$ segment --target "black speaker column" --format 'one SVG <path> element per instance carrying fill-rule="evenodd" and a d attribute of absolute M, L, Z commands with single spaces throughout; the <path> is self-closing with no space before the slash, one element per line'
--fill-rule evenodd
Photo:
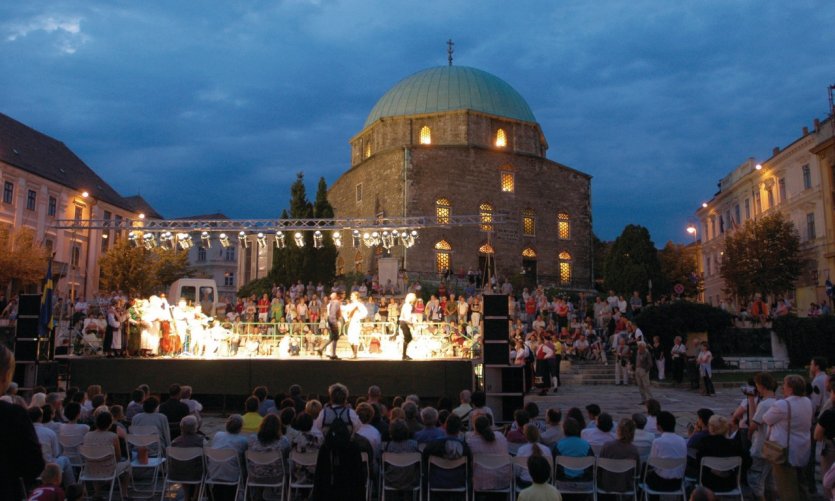
<path fill-rule="evenodd" d="M 511 365 L 510 360 L 509 338 L 510 330 L 508 307 L 508 295 L 484 295 L 484 368 L 483 373 L 485 390 L 487 398 L 487 405 L 493 410 L 495 421 L 499 423 L 512 421 L 514 411 L 524 406 L 523 368 Z"/>
<path fill-rule="evenodd" d="M 21 294 L 19 298 L 18 315 L 16 322 L 14 344 L 14 351 L 16 362 L 15 380 L 22 389 L 30 389 L 36 385 L 53 386 L 57 383 L 57 377 L 52 377 L 55 372 L 52 362 L 53 358 L 52 342 L 54 335 L 51 331 L 45 336 L 39 336 L 40 312 L 41 294 Z"/>

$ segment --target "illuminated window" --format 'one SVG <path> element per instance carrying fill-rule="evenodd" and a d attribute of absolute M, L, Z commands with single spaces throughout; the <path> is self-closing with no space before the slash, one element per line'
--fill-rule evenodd
<path fill-rule="evenodd" d="M 535 250 L 529 247 L 523 250 L 522 253 L 523 258 L 530 259 L 534 259 L 538 256 L 537 255 Z"/>
<path fill-rule="evenodd" d="M 500 173 L 501 179 L 501 192 L 512 193 L 515 191 L 515 177 L 513 172 L 507 171 L 503 171 Z"/>
<path fill-rule="evenodd" d="M 356 202 L 362 202 L 362 197 L 363 193 L 362 192 L 362 187 L 363 189 L 362 183 L 358 183 L 356 186 L 355 194 Z"/>
<path fill-rule="evenodd" d="M 491 255 L 495 253 L 493 248 L 491 244 L 485 243 L 479 249 L 479 253 L 484 254 L 491 254 Z"/>
<path fill-rule="evenodd" d="M 504 130 L 500 128 L 500 129 L 497 130 L 495 143 L 496 147 L 500 147 L 502 148 L 507 146 L 507 141 L 506 134 Z"/>
<path fill-rule="evenodd" d="M 366 141 L 365 150 L 364 154 L 365 158 L 369 158 L 370 157 L 372 152 L 371 147 L 370 141 Z"/>
<path fill-rule="evenodd" d="M 570 240 L 570 218 L 568 214 L 562 212 L 558 214 L 558 233 L 559 239 L 564 240 Z"/>
<path fill-rule="evenodd" d="M 342 256 L 338 256 L 336 260 L 336 274 L 337 276 L 345 274 L 344 273 L 344 259 Z"/>
<path fill-rule="evenodd" d="M 560 279 L 561 283 L 566 284 L 570 283 L 572 279 L 572 272 L 571 255 L 566 251 L 564 251 L 559 254 L 559 271 Z"/>
<path fill-rule="evenodd" d="M 441 198 L 436 201 L 436 220 L 438 224 L 450 224 L 451 208 L 451 204 L 449 200 L 445 198 Z"/>
<path fill-rule="evenodd" d="M 493 224 L 492 226 L 493 219 L 493 206 L 488 203 L 481 203 L 480 206 L 480 213 L 481 231 L 493 231 Z"/>
<path fill-rule="evenodd" d="M 452 247 L 447 241 L 441 240 L 435 244 L 436 258 L 436 271 L 439 273 L 443 273 L 451 269 L 451 255 Z"/>
<path fill-rule="evenodd" d="M 523 236 L 535 236 L 535 211 L 532 209 L 525 209 L 522 214 L 523 214 L 522 224 L 523 228 Z"/>
<path fill-rule="evenodd" d="M 431 129 L 427 126 L 423 126 L 420 130 L 420 144 L 427 145 L 431 145 Z"/>

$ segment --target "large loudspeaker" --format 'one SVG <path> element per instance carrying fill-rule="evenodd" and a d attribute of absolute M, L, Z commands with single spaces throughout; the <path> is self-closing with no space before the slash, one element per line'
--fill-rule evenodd
<path fill-rule="evenodd" d="M 20 295 L 18 309 L 18 317 L 16 323 L 15 342 L 14 349 L 16 362 L 33 362 L 37 360 L 49 360 L 50 356 L 49 337 L 39 337 L 40 307 L 41 296 L 37 294 Z"/>
<path fill-rule="evenodd" d="M 509 348 L 507 342 L 503 343 L 484 343 L 484 363 L 491 365 L 509 365 Z"/>
<path fill-rule="evenodd" d="M 495 295 L 489 294 L 483 296 L 484 317 L 508 317 L 509 312 L 508 305 L 508 297 L 505 295 Z"/>
<path fill-rule="evenodd" d="M 38 316 L 40 312 L 41 295 L 37 294 L 22 294 L 19 296 L 18 313 L 19 316 L 29 316 L 31 315 Z"/>
<path fill-rule="evenodd" d="M 500 341 L 507 342 L 509 338 L 510 328 L 507 318 L 502 318 L 494 319 L 488 318 L 484 320 L 484 341 Z"/>

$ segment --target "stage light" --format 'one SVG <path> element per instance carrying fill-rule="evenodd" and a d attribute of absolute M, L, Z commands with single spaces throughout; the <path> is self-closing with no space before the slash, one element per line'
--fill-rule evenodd
<path fill-rule="evenodd" d="M 298 232 L 294 233 L 294 240 L 297 247 L 301 248 L 305 246 L 304 236 L 301 232 Z"/>
<path fill-rule="evenodd" d="M 203 247 L 207 249 L 211 248 L 211 241 L 209 233 L 207 231 L 203 231 L 201 234 L 201 243 Z"/>
<path fill-rule="evenodd" d="M 277 231 L 275 235 L 275 242 L 276 246 L 278 249 L 282 249 L 286 247 L 286 241 L 284 232 L 280 231 Z"/>
<path fill-rule="evenodd" d="M 402 230 L 400 234 L 401 241 L 403 246 L 407 248 L 411 248 L 414 244 L 417 236 L 417 231 L 415 230 L 410 231 L 406 230 Z"/>
<path fill-rule="evenodd" d="M 363 234 L 363 240 L 364 244 L 368 247 L 373 247 L 379 245 L 381 241 L 379 233 L 375 231 L 376 232 L 369 233 L 367 232 Z"/>
<path fill-rule="evenodd" d="M 174 237 L 171 232 L 167 231 L 160 234 L 160 246 L 172 250 L 176 250 L 176 242 L 174 241 Z"/>
<path fill-rule="evenodd" d="M 145 248 L 149 250 L 154 248 L 157 246 L 157 242 L 153 234 L 149 233 L 146 233 L 143 237 L 143 244 Z"/>
<path fill-rule="evenodd" d="M 219 240 L 221 247 L 226 248 L 230 247 L 231 243 L 228 237 L 225 233 L 221 233 L 219 236 Z"/>
<path fill-rule="evenodd" d="M 394 240 L 391 235 L 392 234 L 387 231 L 382 232 L 381 242 L 383 247 L 387 250 L 388 250 L 393 246 L 393 242 Z"/>
<path fill-rule="evenodd" d="M 129 243 L 130 243 L 132 247 L 138 247 L 140 244 L 140 234 L 137 232 L 131 232 L 128 237 Z"/>
<path fill-rule="evenodd" d="M 755 165 L 755 169 L 759 171 L 760 169 L 761 171 L 763 167 L 762 164 L 758 163 Z"/>
<path fill-rule="evenodd" d="M 342 240 L 341 233 L 338 231 L 334 231 L 332 232 L 332 236 L 333 242 L 335 247 L 340 248 L 341 248 L 342 244 Z"/>
<path fill-rule="evenodd" d="M 146 217 L 144 213 L 140 213 L 138 216 L 140 220 L 146 219 L 144 218 Z"/>
<path fill-rule="evenodd" d="M 247 249 L 249 246 L 249 242 L 246 234 L 244 231 L 240 231 L 238 235 L 238 237 L 239 243 L 242 248 Z"/>
<path fill-rule="evenodd" d="M 259 248 L 266 248 L 267 245 L 266 240 L 264 233 L 260 232 L 257 235 L 257 243 Z"/>
<path fill-rule="evenodd" d="M 193 240 L 190 234 L 186 233 L 178 233 L 176 237 L 177 237 L 177 242 L 182 250 L 187 250 L 194 246 L 193 245 Z"/>
<path fill-rule="evenodd" d="M 360 247 L 362 243 L 362 239 L 361 234 L 359 230 L 353 230 L 352 235 L 352 248 L 356 248 Z"/>
<path fill-rule="evenodd" d="M 314 233 L 313 238 L 313 244 L 314 248 L 319 249 L 323 247 L 323 235 L 320 230 L 316 230 Z"/>

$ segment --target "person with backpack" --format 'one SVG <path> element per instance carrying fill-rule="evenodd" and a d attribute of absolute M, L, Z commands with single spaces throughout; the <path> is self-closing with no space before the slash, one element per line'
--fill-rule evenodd
<path fill-rule="evenodd" d="M 365 498 L 365 475 L 361 456 L 362 448 L 354 438 L 354 431 L 363 426 L 356 412 L 347 405 L 348 388 L 338 382 L 329 387 L 330 403 L 324 406 L 314 424 L 314 429 L 321 431 L 325 440 L 319 450 L 315 473 L 312 500 L 328 500 L 338 498 L 345 500 L 361 500 Z"/>
<path fill-rule="evenodd" d="M 461 419 L 455 414 L 451 414 L 447 417 L 444 427 L 446 431 L 446 436 L 435 440 L 427 444 L 422 453 L 423 462 L 427 465 L 429 456 L 435 456 L 447 459 L 458 459 L 466 456 L 468 466 L 472 466 L 472 456 L 470 448 L 464 439 L 460 437 L 461 427 Z M 451 488 L 464 485 L 465 476 L 471 475 L 471 470 L 463 466 L 450 470 L 440 469 L 433 469 L 429 481 L 432 486 L 438 488 Z M 425 465 L 424 471 L 428 471 Z"/>

